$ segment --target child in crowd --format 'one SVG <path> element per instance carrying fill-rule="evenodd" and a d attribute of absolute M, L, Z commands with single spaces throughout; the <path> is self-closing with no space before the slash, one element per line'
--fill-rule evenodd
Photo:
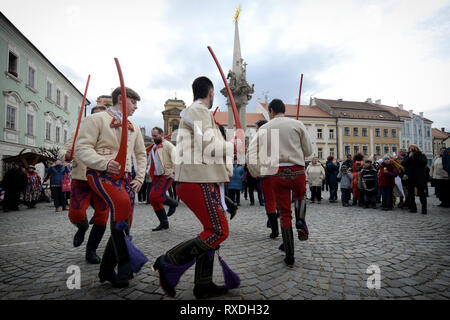
<path fill-rule="evenodd" d="M 366 160 L 361 171 L 360 176 L 364 197 L 364 208 L 368 208 L 371 203 L 372 208 L 376 208 L 377 196 L 378 191 L 377 186 L 377 170 L 373 166 L 371 160 Z"/>
<path fill-rule="evenodd" d="M 353 178 L 353 174 L 352 173 L 348 171 L 348 167 L 346 165 L 342 165 L 341 169 L 337 176 L 338 179 L 340 179 L 341 187 L 341 191 L 342 205 L 345 207 L 352 206 L 349 202 L 352 190 L 351 187 L 351 182 Z"/>

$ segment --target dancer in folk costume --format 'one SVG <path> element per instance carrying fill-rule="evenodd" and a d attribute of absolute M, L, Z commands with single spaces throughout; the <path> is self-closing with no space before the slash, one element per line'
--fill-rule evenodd
<path fill-rule="evenodd" d="M 251 174 L 257 177 L 264 176 L 271 176 L 274 197 L 281 214 L 281 227 L 284 251 L 286 255 L 284 261 L 288 266 L 292 267 L 295 261 L 294 254 L 294 246 L 292 225 L 291 192 L 294 196 L 296 224 L 299 241 L 306 241 L 309 234 L 305 219 L 306 213 L 306 200 L 304 199 L 306 190 L 305 159 L 313 153 L 311 138 L 304 124 L 300 121 L 285 117 L 285 104 L 279 99 L 275 99 L 270 102 L 268 109 L 271 120 L 260 128 L 251 142 L 249 147 L 248 166 Z M 278 154 L 272 154 L 273 145 L 278 146 Z"/>
<path fill-rule="evenodd" d="M 196 298 L 224 295 L 227 291 L 227 286 L 218 286 L 212 281 L 214 260 L 214 251 L 228 236 L 229 229 L 227 220 L 224 190 L 224 183 L 229 181 L 233 171 L 232 161 L 233 153 L 233 144 L 224 139 L 210 111 L 214 97 L 214 87 L 211 81 L 206 77 L 198 77 L 192 84 L 194 103 L 181 113 L 181 120 L 177 137 L 176 152 L 175 179 L 177 183 L 177 194 L 203 225 L 203 230 L 198 236 L 177 245 L 156 259 L 153 268 L 159 272 L 160 285 L 167 295 L 174 297 L 176 293 L 175 288 L 182 274 L 195 262 L 195 279 L 194 294 Z"/>
<path fill-rule="evenodd" d="M 112 93 L 113 106 L 107 109 L 107 111 L 94 114 L 86 118 L 80 129 L 79 137 L 76 142 L 75 156 L 88 167 L 86 174 L 89 187 L 108 204 L 111 216 L 110 222 L 111 228 L 111 235 L 106 246 L 101 262 L 99 276 L 101 282 L 110 281 L 114 287 L 124 287 L 129 285 L 128 280 L 133 277 L 130 261 L 123 233 L 116 228 L 116 224 L 125 222 L 131 228 L 133 215 L 135 192 L 138 192 L 143 182 L 147 160 L 144 142 L 140 129 L 137 125 L 128 120 L 127 124 L 128 132 L 128 139 L 123 142 L 121 138 L 122 124 L 122 104 L 124 99 L 119 86 Z M 140 99 L 139 95 L 130 88 L 126 88 L 126 94 L 127 116 L 131 116 L 137 108 L 137 103 Z M 114 160 L 119 150 L 126 150 L 126 160 L 123 177 L 116 180 L 115 176 L 119 174 L 121 169 L 121 164 Z M 135 178 L 131 182 L 131 176 L 133 161 L 133 157 L 138 165 L 134 168 L 136 172 Z M 118 264 L 118 273 L 114 271 Z"/>
<path fill-rule="evenodd" d="M 87 262 L 93 264 L 99 264 L 101 260 L 96 251 L 102 239 L 105 232 L 108 219 L 109 208 L 107 203 L 91 189 L 87 181 L 86 173 L 87 167 L 78 158 L 71 155 L 74 136 L 72 136 L 60 150 L 58 156 L 60 160 L 70 161 L 72 158 L 72 178 L 70 196 L 69 211 L 68 218 L 78 229 L 74 236 L 73 243 L 74 247 L 78 247 L 83 243 L 85 235 L 89 227 L 86 211 L 90 205 L 94 208 L 93 224 L 86 247 L 86 252 L 85 257 Z M 105 111 L 107 107 L 101 106 L 97 106 L 91 109 L 91 115 L 100 112 Z"/>
<path fill-rule="evenodd" d="M 33 165 L 29 165 L 26 173 L 27 179 L 27 184 L 25 188 L 25 197 L 24 201 L 26 205 L 30 208 L 35 208 L 40 196 L 41 190 L 41 180 L 40 176 L 36 173 L 35 169 L 36 169 Z"/>
<path fill-rule="evenodd" d="M 174 213 L 178 205 L 178 202 L 167 195 L 167 191 L 172 186 L 174 175 L 174 161 L 173 159 L 175 146 L 163 137 L 163 130 L 157 126 L 152 129 L 152 136 L 154 143 L 151 147 L 147 149 L 148 158 L 147 159 L 147 174 L 151 176 L 152 180 L 152 186 L 149 195 L 149 201 L 153 208 L 160 222 L 159 226 L 151 230 L 156 231 L 167 229 L 169 228 L 168 217 Z M 167 215 L 163 205 L 169 205 L 169 210 Z"/>

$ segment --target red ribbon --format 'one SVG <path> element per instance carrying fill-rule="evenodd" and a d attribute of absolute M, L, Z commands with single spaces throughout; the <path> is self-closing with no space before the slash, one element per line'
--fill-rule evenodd
<path fill-rule="evenodd" d="M 235 137 L 237 136 L 241 141 L 242 142 L 241 147 L 239 151 L 239 153 L 244 153 L 245 151 L 245 142 L 244 133 L 242 129 L 241 124 L 236 106 L 231 91 L 221 67 L 211 47 L 209 46 L 207 47 L 213 58 L 218 68 L 225 86 L 227 91 L 228 95 L 232 108 L 234 119 L 236 126 L 236 132 Z"/>
<path fill-rule="evenodd" d="M 303 80 L 303 74 L 301 74 L 301 78 L 299 92 L 298 104 L 297 109 L 297 120 L 299 120 L 299 114 L 301 99 L 302 82 Z"/>
<path fill-rule="evenodd" d="M 72 161 L 73 157 L 75 144 L 78 134 L 81 121 L 84 109 L 87 92 L 90 80 L 90 75 L 88 75 L 88 77 L 87 81 L 83 98 L 79 116 L 77 126 L 73 140 L 70 157 L 69 161 Z"/>
<path fill-rule="evenodd" d="M 115 159 L 120 165 L 120 171 L 118 175 L 111 174 L 111 177 L 116 180 L 121 179 L 123 176 L 125 171 L 127 155 L 127 149 L 128 129 L 127 125 L 128 121 L 127 116 L 127 96 L 122 73 L 120 65 L 118 59 L 114 58 L 116 65 L 119 77 L 121 89 L 122 105 L 122 128 L 120 145 L 118 153 Z"/>

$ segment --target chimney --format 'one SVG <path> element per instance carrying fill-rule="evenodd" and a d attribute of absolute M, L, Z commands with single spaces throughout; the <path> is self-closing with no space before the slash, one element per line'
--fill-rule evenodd
<path fill-rule="evenodd" d="M 317 105 L 316 102 L 315 98 L 311 97 L 310 98 L 310 106 L 316 106 Z"/>
<path fill-rule="evenodd" d="M 399 107 L 402 111 L 403 109 L 403 104 L 398 104 L 398 109 Z"/>
<path fill-rule="evenodd" d="M 381 99 L 379 99 L 375 101 L 375 104 L 381 105 Z"/>
<path fill-rule="evenodd" d="M 343 101 L 342 98 L 338 98 L 340 99 L 336 100 L 342 102 Z"/>
<path fill-rule="evenodd" d="M 445 128 L 441 128 L 441 131 L 445 133 Z"/>
<path fill-rule="evenodd" d="M 365 102 L 368 103 L 372 103 L 372 99 L 371 98 L 367 98 Z"/>
<path fill-rule="evenodd" d="M 421 118 L 423 118 L 423 112 L 421 112 L 419 113 Z"/>
<path fill-rule="evenodd" d="M 409 110 L 409 117 L 412 118 L 413 118 L 413 110 Z"/>

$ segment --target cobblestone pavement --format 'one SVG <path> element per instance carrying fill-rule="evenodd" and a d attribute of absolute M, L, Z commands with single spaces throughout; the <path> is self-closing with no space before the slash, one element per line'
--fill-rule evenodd
<path fill-rule="evenodd" d="M 432 194 L 428 199 L 428 216 L 401 210 L 385 211 L 355 207 L 345 208 L 339 203 L 330 203 L 324 199 L 321 204 L 308 204 L 307 219 L 311 238 L 305 242 L 295 241 L 296 262 L 294 268 L 288 268 L 283 262 L 284 254 L 277 249 L 281 242 L 281 236 L 274 240 L 269 238 L 270 229 L 266 228 L 266 217 L 261 206 L 251 206 L 244 198 L 237 216 L 230 222 L 230 235 L 221 247 L 221 254 L 227 263 L 241 278 L 241 287 L 230 291 L 227 295 L 218 299 L 234 300 L 297 299 L 450 299 L 450 210 L 438 207 L 438 200 Z M 134 223 L 132 232 L 135 245 L 148 256 L 149 261 L 131 282 L 129 288 L 115 289 L 108 283 L 100 284 L 97 277 L 98 265 L 89 265 L 84 261 L 85 243 L 77 249 L 71 245 L 76 228 L 68 221 L 67 212 L 56 213 L 50 203 L 39 203 L 37 209 L 22 209 L 18 212 L 0 213 L 0 299 L 169 299 L 158 286 L 157 273 L 150 270 L 155 258 L 179 242 L 194 237 L 201 230 L 201 226 L 192 213 L 182 203 L 170 220 L 170 229 L 158 232 L 150 231 L 159 223 L 150 205 L 140 204 L 136 206 Z M 194 299 L 193 290 L 194 266 L 183 275 L 178 286 L 176 299 Z M 366 269 L 371 265 L 379 265 L 381 272 L 381 288 L 377 290 L 368 290 Z M 70 275 L 66 272 L 69 265 L 78 265 L 81 270 L 81 289 L 68 290 L 66 283 Z M 223 283 L 221 269 L 216 259 L 214 278 L 216 283 Z M 109 231 L 107 231 L 98 251 L 101 257 Z M 91 208 L 87 216 L 93 215 Z"/>

